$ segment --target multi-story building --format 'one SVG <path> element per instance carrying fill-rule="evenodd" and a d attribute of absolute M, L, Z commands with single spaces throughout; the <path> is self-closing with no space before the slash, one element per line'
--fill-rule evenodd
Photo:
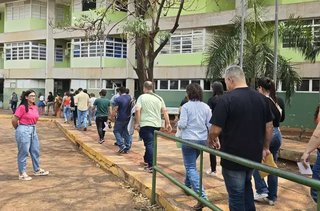
<path fill-rule="evenodd" d="M 112 30 L 106 42 L 88 42 L 83 39 L 85 34 L 81 31 L 64 30 L 52 27 L 57 24 L 69 26 L 75 26 L 78 17 L 84 14 L 94 17 L 95 13 L 91 10 L 102 7 L 104 1 L 60 0 L 26 0 L 22 1 L 0 0 L 0 51 L 2 55 L 0 59 L 0 94 L 3 94 L 3 104 L 6 109 L 9 105 L 9 99 L 13 91 L 19 94 L 24 90 L 31 88 L 38 93 L 58 92 L 62 93 L 70 89 L 85 88 L 97 94 L 100 88 L 100 76 L 103 80 L 103 88 L 109 89 L 109 96 L 114 93 L 114 86 L 126 85 L 132 92 L 137 89 L 136 75 L 132 67 L 135 57 L 135 49 L 120 36 L 121 30 Z M 178 107 L 185 94 L 185 87 L 190 83 L 199 82 L 206 92 L 206 100 L 210 95 L 210 83 L 205 80 L 205 68 L 202 64 L 203 54 L 213 32 L 214 27 L 228 25 L 235 15 L 240 13 L 241 0 L 219 0 L 219 6 L 212 0 L 198 0 L 195 8 L 182 12 L 179 28 L 156 59 L 155 66 L 156 92 L 162 96 L 169 107 Z M 314 111 L 319 99 L 319 79 L 320 63 L 312 64 L 303 60 L 301 55 L 284 44 L 280 44 L 279 52 L 295 63 L 298 71 L 303 78 L 302 85 L 293 98 L 291 106 L 287 108 L 287 119 L 284 125 L 295 127 L 314 127 L 312 120 Z M 306 23 L 312 26 L 313 35 L 319 40 L 320 32 L 320 2 L 316 0 L 280 0 L 279 13 L 279 20 L 286 21 L 292 13 L 307 19 Z M 265 21 L 274 21 L 274 0 L 267 0 L 265 6 L 266 12 Z M 169 12 L 161 21 L 161 30 L 168 30 L 174 23 L 174 13 Z M 126 11 L 115 11 L 107 16 L 111 23 L 108 27 L 126 16 Z M 102 72 L 100 66 L 100 54 L 103 50 L 102 65 Z M 283 96 L 283 91 L 279 85 L 279 94 Z"/>

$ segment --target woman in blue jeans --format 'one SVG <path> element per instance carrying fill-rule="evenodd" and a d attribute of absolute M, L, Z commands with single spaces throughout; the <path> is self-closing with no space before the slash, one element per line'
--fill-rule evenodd
<path fill-rule="evenodd" d="M 285 118 L 285 108 L 283 100 L 280 98 L 276 97 L 276 90 L 274 82 L 270 79 L 266 77 L 259 79 L 258 84 L 258 91 L 266 96 L 268 100 L 270 107 L 274 117 L 273 124 L 274 130 L 273 128 L 273 133 L 270 145 L 270 152 L 272 153 L 275 163 L 278 158 L 278 152 L 280 148 L 282 141 L 282 135 L 279 129 L 280 122 L 283 122 Z M 258 170 L 255 170 L 253 176 L 254 176 L 256 191 L 254 198 L 256 200 L 263 199 L 268 202 L 272 207 L 277 199 L 278 181 L 278 177 L 273 175 L 268 175 L 268 186 L 265 181 L 265 180 L 261 178 Z"/>
<path fill-rule="evenodd" d="M 208 129 L 210 129 L 211 125 L 209 122 L 212 116 L 210 107 L 206 104 L 202 102 L 203 98 L 203 91 L 199 84 L 194 83 L 187 86 L 186 91 L 188 100 L 189 101 L 182 106 L 181 111 L 180 119 L 177 125 L 182 131 L 182 139 L 190 142 L 206 146 L 206 141 L 208 137 Z M 186 145 L 182 145 L 182 151 L 185 169 L 186 169 L 185 185 L 190 188 L 191 188 L 197 193 L 199 193 L 199 189 L 202 188 L 202 198 L 208 200 L 208 199 L 204 190 L 203 187 L 199 187 L 199 175 L 197 171 L 196 165 L 196 161 L 200 153 L 200 151 Z M 195 210 L 200 210 L 205 206 L 199 201 L 194 207 Z"/>

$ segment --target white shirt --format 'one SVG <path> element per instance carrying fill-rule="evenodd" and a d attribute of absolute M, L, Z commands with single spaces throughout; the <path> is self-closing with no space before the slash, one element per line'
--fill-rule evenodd
<path fill-rule="evenodd" d="M 40 102 L 41 101 L 44 101 L 44 96 L 43 95 L 39 97 Z"/>
<path fill-rule="evenodd" d="M 97 98 L 93 97 L 91 97 L 89 101 L 90 101 L 90 106 L 93 106 L 95 101 Z"/>

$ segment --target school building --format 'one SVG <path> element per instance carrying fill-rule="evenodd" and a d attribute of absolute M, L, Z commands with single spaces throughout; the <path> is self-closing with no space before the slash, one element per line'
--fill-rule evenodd
<path fill-rule="evenodd" d="M 94 18 L 96 14 L 91 10 L 107 6 L 107 0 L 90 1 L 84 0 L 24 0 L 20 1 L 8 0 L 0 0 L 0 94 L 4 109 L 8 108 L 10 97 L 13 91 L 20 95 L 22 91 L 31 88 L 37 92 L 46 93 L 50 91 L 60 93 L 81 87 L 97 94 L 101 88 L 107 88 L 109 98 L 114 92 L 114 87 L 123 85 L 128 87 L 132 93 L 137 90 L 137 77 L 132 67 L 135 59 L 135 49 L 121 35 L 121 29 L 114 28 L 105 42 L 88 42 L 83 39 L 85 35 L 82 31 L 65 30 L 52 27 L 57 25 L 74 26 L 77 22 L 77 18 L 84 14 Z M 185 95 L 185 87 L 190 83 L 195 82 L 199 83 L 205 89 L 206 101 L 211 94 L 210 87 L 210 82 L 206 81 L 203 63 L 203 54 L 213 32 L 214 27 L 228 25 L 236 14 L 241 14 L 241 0 L 219 0 L 217 5 L 214 0 L 197 0 L 193 8 L 182 12 L 179 28 L 156 59 L 154 72 L 157 93 L 163 97 L 168 107 L 177 108 Z M 280 43 L 278 52 L 292 61 L 303 79 L 302 86 L 293 97 L 291 106 L 287 108 L 286 122 L 282 125 L 298 128 L 314 128 L 313 115 L 319 100 L 319 83 L 320 61 L 314 64 L 304 61 L 301 55 L 287 46 Z M 320 32 L 320 2 L 316 0 L 280 0 L 279 13 L 280 22 L 287 20 L 291 14 L 303 17 L 312 28 L 313 36 L 319 40 Z M 121 10 L 108 14 L 107 18 L 110 22 L 107 29 L 127 15 L 126 11 Z M 168 30 L 173 26 L 175 13 L 169 11 L 168 16 L 161 18 L 161 30 Z M 274 21 L 274 0 L 267 0 L 265 4 L 266 13 L 264 21 Z M 100 54 L 103 50 L 102 65 L 102 72 L 100 66 Z M 283 91 L 279 85 L 279 95 L 284 97 Z M 103 87 L 100 87 L 100 75 L 103 81 Z"/>

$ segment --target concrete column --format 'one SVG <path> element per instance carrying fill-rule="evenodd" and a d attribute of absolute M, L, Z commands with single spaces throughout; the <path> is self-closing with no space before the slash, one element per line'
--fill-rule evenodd
<path fill-rule="evenodd" d="M 136 75 L 134 68 L 133 70 L 133 65 L 135 65 L 135 44 L 132 44 L 128 41 L 133 39 L 133 38 L 128 36 L 127 39 L 127 51 L 126 70 L 126 78 L 127 76 L 126 84 L 127 88 L 129 88 L 132 95 L 134 94 L 134 79 Z M 128 7 L 128 11 L 134 11 L 135 7 L 134 6 L 134 0 L 129 0 Z M 130 16 L 129 16 L 128 18 L 134 18 Z"/>
<path fill-rule="evenodd" d="M 56 4 L 55 0 L 47 0 L 47 27 L 46 48 L 46 59 L 45 86 L 45 95 L 46 99 L 49 91 L 54 91 L 54 80 L 52 76 L 54 74 L 52 74 L 54 66 L 54 58 L 55 46 L 55 42 L 53 38 L 53 27 L 55 23 L 55 12 Z"/>
<path fill-rule="evenodd" d="M 242 10 L 242 0 L 236 0 L 235 2 L 235 6 L 236 14 L 237 16 L 241 16 Z M 247 0 L 244 1 L 247 2 Z"/>

